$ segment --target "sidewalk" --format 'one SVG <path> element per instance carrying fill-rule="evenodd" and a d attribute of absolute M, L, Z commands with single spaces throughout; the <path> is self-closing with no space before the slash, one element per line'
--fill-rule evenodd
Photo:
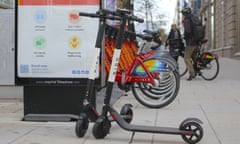
<path fill-rule="evenodd" d="M 204 135 L 202 141 L 198 144 L 239 144 L 240 140 L 240 95 L 240 61 L 230 60 L 231 59 L 220 58 L 220 72 L 218 78 L 212 81 L 206 81 L 199 77 L 198 77 L 192 81 L 186 81 L 186 77 L 182 77 L 180 91 L 175 101 L 168 106 L 162 109 L 148 109 L 138 103 L 130 93 L 128 97 L 121 97 L 114 105 L 115 108 L 119 110 L 124 103 L 132 103 L 134 107 L 134 118 L 132 123 L 136 124 L 145 125 L 169 127 L 179 127 L 179 125 L 185 118 L 192 117 L 197 117 L 203 121 Z M 77 138 L 75 134 L 75 122 L 27 122 L 21 121 L 23 114 L 23 105 L 22 100 L 16 99 L 5 100 L 7 99 L 0 99 L 0 144 L 84 144 L 95 144 L 99 143 L 104 144 L 127 144 L 131 137 L 131 133 L 120 128 L 116 123 L 112 123 L 110 134 L 105 137 L 105 139 L 97 140 L 94 138 L 91 132 L 93 123 L 91 123 L 85 138 Z M 175 135 L 153 134 L 145 133 L 136 133 L 132 144 L 185 144 L 180 135 Z"/>

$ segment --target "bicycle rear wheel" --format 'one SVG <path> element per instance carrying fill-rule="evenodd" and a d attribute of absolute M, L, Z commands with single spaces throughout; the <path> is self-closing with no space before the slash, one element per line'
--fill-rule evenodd
<path fill-rule="evenodd" d="M 205 60 L 203 59 L 201 64 L 200 67 L 201 65 L 200 75 L 203 79 L 211 81 L 209 80 L 211 80 L 215 79 L 217 76 L 219 72 L 219 63 L 218 58 L 214 57 L 211 59 Z"/>
<path fill-rule="evenodd" d="M 180 79 L 179 74 L 175 69 L 174 71 L 164 72 L 160 72 L 160 78 L 159 85 L 157 86 L 152 86 L 151 84 L 145 83 L 133 83 L 132 86 L 132 91 L 134 96 L 138 102 L 147 107 L 152 108 L 161 108 L 166 106 L 170 104 L 175 99 L 178 94 L 180 85 Z"/>
<path fill-rule="evenodd" d="M 182 77 L 187 73 L 187 69 L 186 65 L 184 61 L 184 58 L 181 54 L 178 58 L 178 68 L 180 77 Z"/>

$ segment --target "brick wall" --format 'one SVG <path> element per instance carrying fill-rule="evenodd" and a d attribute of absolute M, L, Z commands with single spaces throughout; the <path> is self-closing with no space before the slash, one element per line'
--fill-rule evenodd
<path fill-rule="evenodd" d="M 234 53 L 236 52 L 237 46 L 237 40 L 238 36 L 236 30 L 237 32 L 237 11 L 236 13 L 237 8 L 236 1 L 238 0 L 216 0 L 215 3 L 215 40 L 216 44 L 215 45 L 217 50 L 219 50 L 218 53 L 220 56 L 234 58 Z"/>

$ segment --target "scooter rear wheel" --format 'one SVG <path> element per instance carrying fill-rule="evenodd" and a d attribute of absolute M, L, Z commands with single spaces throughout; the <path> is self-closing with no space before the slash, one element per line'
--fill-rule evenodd
<path fill-rule="evenodd" d="M 133 111 L 131 107 L 133 106 L 130 104 L 125 104 L 121 109 L 120 114 L 127 123 L 131 123 L 131 122 L 133 118 Z"/>
<path fill-rule="evenodd" d="M 83 137 L 85 134 L 87 130 L 89 125 L 89 121 L 86 119 L 80 119 L 76 121 L 75 132 L 78 137 Z"/>
<path fill-rule="evenodd" d="M 180 130 L 189 131 L 194 133 L 192 135 L 184 134 L 181 135 L 184 141 L 189 144 L 195 144 L 197 143 L 202 139 L 203 135 L 203 130 L 202 126 L 198 123 L 193 121 L 188 121 L 190 122 L 187 122 L 183 124 L 180 126 Z"/>

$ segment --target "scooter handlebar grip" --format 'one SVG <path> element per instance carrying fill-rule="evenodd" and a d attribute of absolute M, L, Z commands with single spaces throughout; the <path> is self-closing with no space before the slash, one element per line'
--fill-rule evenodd
<path fill-rule="evenodd" d="M 99 17 L 99 14 L 93 13 L 91 13 L 79 12 L 79 15 L 82 16 L 91 17 L 95 17 L 93 18 Z"/>

